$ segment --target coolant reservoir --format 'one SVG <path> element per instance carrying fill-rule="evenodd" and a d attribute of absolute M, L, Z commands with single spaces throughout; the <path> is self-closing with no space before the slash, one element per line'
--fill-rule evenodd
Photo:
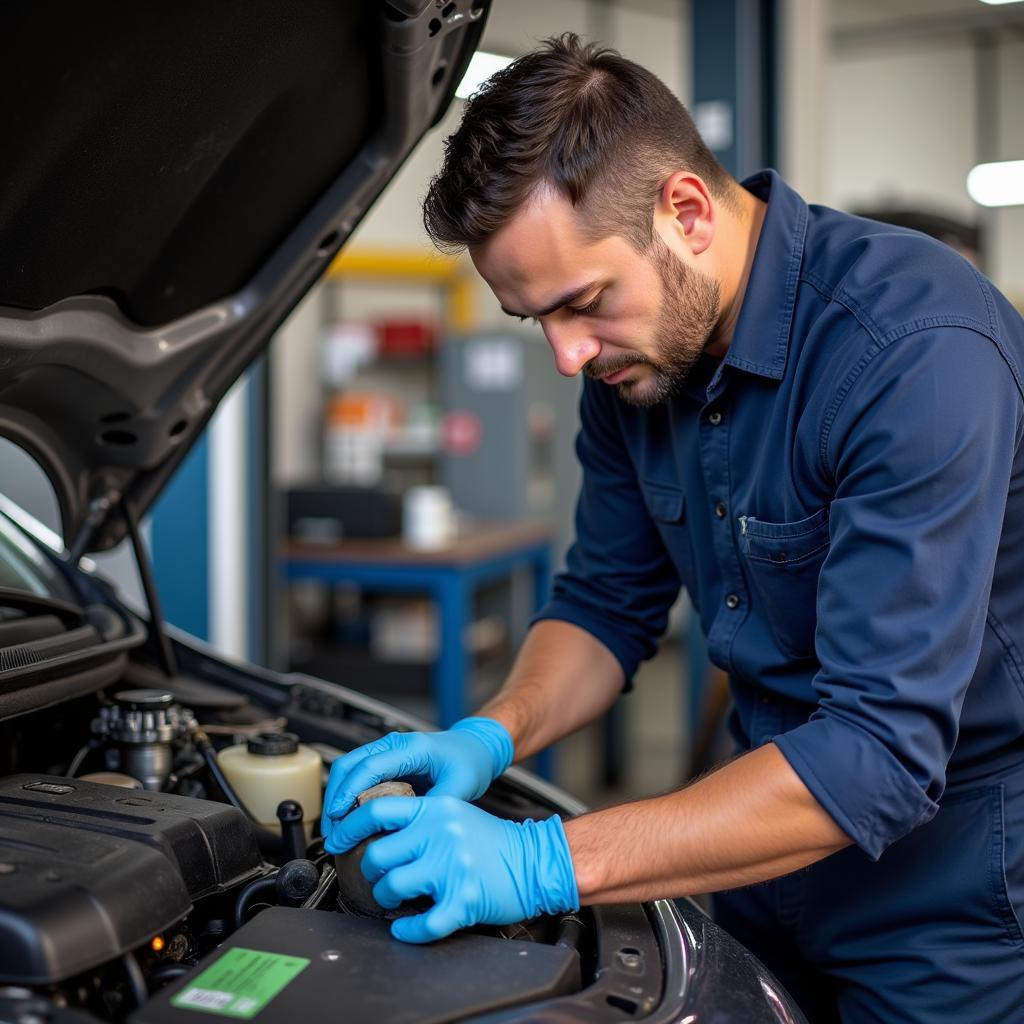
<path fill-rule="evenodd" d="M 301 804 L 307 840 L 321 814 L 321 757 L 316 751 L 298 742 L 298 737 L 290 733 L 262 733 L 249 739 L 246 743 L 233 746 L 219 752 L 218 757 L 222 770 L 239 797 L 255 818 L 267 829 L 280 833 L 280 824 L 276 816 L 277 807 L 283 800 L 296 800 Z"/>

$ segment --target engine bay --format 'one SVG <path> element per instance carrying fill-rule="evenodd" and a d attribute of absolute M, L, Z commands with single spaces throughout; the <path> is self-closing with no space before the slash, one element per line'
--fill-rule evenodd
<path fill-rule="evenodd" d="M 385 912 L 349 899 L 319 836 L 320 803 L 332 761 L 344 751 L 386 732 L 392 723 L 345 700 L 342 688 L 312 680 L 277 685 L 184 648 L 178 652 L 186 670 L 172 680 L 137 664 L 113 687 L 0 723 L 0 1020 L 125 1021 L 147 1024 L 194 1020 L 197 1012 L 236 1019 L 332 1021 L 340 1004 L 350 1021 L 516 1020 L 521 1012 L 572 1001 L 595 1020 L 645 1016 L 662 997 L 662 963 L 655 932 L 641 905 L 590 909 L 501 928 L 475 927 L 429 947 L 409 946 L 391 938 Z M 506 776 L 478 802 L 489 811 L 513 819 L 546 817 L 558 808 Z M 219 671 L 219 682 L 187 668 Z"/>

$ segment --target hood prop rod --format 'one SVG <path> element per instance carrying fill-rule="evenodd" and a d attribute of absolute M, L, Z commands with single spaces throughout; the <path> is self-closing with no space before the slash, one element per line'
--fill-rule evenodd
<path fill-rule="evenodd" d="M 66 560 L 71 566 L 78 566 L 99 526 L 103 523 L 112 507 L 117 505 L 122 499 L 120 494 L 117 490 L 112 490 L 92 500 L 89 505 L 88 512 L 76 536 L 67 553 Z"/>
<path fill-rule="evenodd" d="M 165 623 L 151 566 L 138 526 L 137 518 L 128 501 L 125 497 L 120 505 L 132 546 L 149 613 L 148 640 L 168 678 L 175 676 L 178 670 L 176 659 L 169 639 L 165 631 Z"/>

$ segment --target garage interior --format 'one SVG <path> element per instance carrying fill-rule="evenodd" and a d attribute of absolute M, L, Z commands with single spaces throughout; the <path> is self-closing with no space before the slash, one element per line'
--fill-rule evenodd
<path fill-rule="evenodd" d="M 436 253 L 423 229 L 420 205 L 470 93 L 484 78 L 550 36 L 569 30 L 606 43 L 656 73 L 689 109 L 712 151 L 738 179 L 772 166 L 809 202 L 927 231 L 969 258 L 1024 312 L 1024 191 L 1003 201 L 968 190 L 976 166 L 1024 159 L 1024 3 L 971 0 L 494 0 L 474 62 L 445 116 L 423 138 L 315 285 L 280 326 L 265 353 L 239 379 L 140 526 L 166 623 L 232 661 L 339 683 L 442 728 L 471 713 L 498 690 L 570 544 L 580 473 L 574 455 L 581 380 L 557 375 L 541 327 L 508 319 L 468 258 Z M 531 760 L 528 767 L 591 808 L 672 790 L 731 755 L 724 724 L 729 699 L 724 674 L 711 666 L 685 590 L 674 607 L 658 655 L 641 667 L 632 692 L 601 719 Z M 0 439 L 2 494 L 49 530 L 60 531 L 58 499 L 43 469 L 15 443 Z M 146 608 L 145 586 L 128 538 L 114 550 L 89 556 L 130 605 Z"/>

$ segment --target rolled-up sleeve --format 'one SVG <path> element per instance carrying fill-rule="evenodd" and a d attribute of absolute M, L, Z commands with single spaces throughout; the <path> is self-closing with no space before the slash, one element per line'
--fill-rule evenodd
<path fill-rule="evenodd" d="M 945 769 L 957 740 L 960 711 L 980 654 L 988 603 L 1014 459 L 1022 438 L 1022 401 L 1014 376 L 992 340 L 967 328 L 948 327 L 916 332 L 873 348 L 845 380 L 823 431 L 821 458 L 835 485 L 829 513 L 830 547 L 818 580 L 816 646 L 820 667 L 814 681 L 819 705 L 809 721 L 773 740 L 818 801 L 859 847 L 876 860 L 887 846 L 934 815 L 945 784 Z"/>
<path fill-rule="evenodd" d="M 532 621 L 555 619 L 569 622 L 589 632 L 613 653 L 623 669 L 627 690 L 640 662 L 652 656 L 666 627 L 669 610 L 680 589 L 680 579 L 646 507 L 631 459 L 624 442 L 610 387 L 585 380 L 580 406 L 580 429 L 575 447 L 582 470 L 582 482 L 576 509 L 576 538 L 566 557 L 566 570 L 555 578 L 551 599 Z"/>

